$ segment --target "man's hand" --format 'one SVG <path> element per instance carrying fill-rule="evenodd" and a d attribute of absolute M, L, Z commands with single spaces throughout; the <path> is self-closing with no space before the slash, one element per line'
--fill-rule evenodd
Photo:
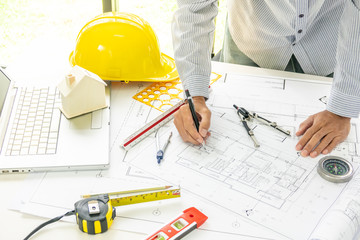
<path fill-rule="evenodd" d="M 211 113 L 206 105 L 204 97 L 196 96 L 192 98 L 199 121 L 200 125 L 199 126 L 199 132 L 197 132 L 191 113 L 190 109 L 188 104 L 183 105 L 174 115 L 174 123 L 183 141 L 192 143 L 196 145 L 202 144 L 210 134 L 208 131 L 210 127 Z"/>
<path fill-rule="evenodd" d="M 299 151 L 301 150 L 301 154 L 304 158 L 309 155 L 314 158 L 320 154 L 327 154 L 333 150 L 338 144 L 345 140 L 348 135 L 350 131 L 350 118 L 344 117 L 339 116 L 326 110 L 319 113 L 309 116 L 305 121 L 301 123 L 299 129 L 296 133 L 296 136 L 304 135 L 300 139 L 296 146 L 296 150 Z"/>

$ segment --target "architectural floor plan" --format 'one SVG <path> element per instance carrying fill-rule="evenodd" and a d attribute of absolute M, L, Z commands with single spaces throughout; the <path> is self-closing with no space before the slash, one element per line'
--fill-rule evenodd
<path fill-rule="evenodd" d="M 212 111 L 211 136 L 203 147 L 182 143 L 180 139 L 173 140 L 174 144 L 169 146 L 165 160 L 160 168 L 145 158 L 154 146 L 150 144 L 149 150 L 144 150 L 131 160 L 131 164 L 166 180 L 179 185 L 183 188 L 226 209 L 290 239 L 309 238 L 323 216 L 341 195 L 345 188 L 346 184 L 335 184 L 327 182 L 318 175 L 316 169 L 318 160 L 323 156 L 315 158 L 304 158 L 294 149 L 298 140 L 294 133 L 300 123 L 309 115 L 325 109 L 324 97 L 329 89 L 329 85 L 279 79 L 250 79 L 246 77 L 228 74 L 225 82 L 216 86 L 208 102 Z M 267 126 L 254 122 L 251 126 L 260 144 L 260 148 L 255 148 L 234 109 L 232 104 L 237 104 L 279 124 L 292 133 L 291 138 Z M 358 151 L 358 124 L 353 122 L 351 133 L 346 141 L 333 150 L 332 155 L 343 156 L 350 160 L 356 168 L 359 162 Z M 298 96 L 299 92 L 306 94 L 302 97 Z M 310 90 L 303 92 L 301 88 Z"/>
<path fill-rule="evenodd" d="M 181 198 L 118 208 L 119 220 L 114 221 L 113 228 L 149 233 L 158 228 L 188 207 L 195 206 L 206 214 L 209 218 L 205 224 L 191 235 L 195 239 L 300 239 L 353 239 L 359 227 L 360 211 L 360 175 L 356 175 L 349 183 L 336 184 L 328 182 L 320 177 L 316 170 L 318 161 L 322 156 L 315 158 L 304 158 L 294 149 L 298 139 L 294 134 L 300 123 L 308 116 L 325 109 L 330 87 L 330 82 L 248 76 L 228 73 L 211 86 L 211 93 L 207 103 L 212 111 L 211 134 L 204 148 L 186 143 L 181 140 L 172 122 L 160 128 L 159 132 L 162 143 L 173 131 L 173 136 L 160 165 L 156 162 L 156 147 L 154 134 L 150 135 L 128 151 L 121 148 L 122 141 L 132 133 L 160 114 L 157 110 L 133 99 L 132 96 L 146 87 L 140 83 L 116 83 L 112 85 L 111 102 L 111 165 L 110 170 L 60 173 L 47 173 L 32 176 L 32 181 L 27 181 L 27 192 L 21 199 L 21 207 L 17 207 L 23 212 L 50 217 L 56 216 L 71 208 L 80 195 L 85 193 L 108 192 L 172 184 L 181 187 Z M 258 122 L 251 122 L 250 126 L 261 146 L 256 148 L 241 123 L 232 104 L 243 107 L 273 121 L 292 133 L 290 137 Z M 330 154 L 340 156 L 350 161 L 357 171 L 360 160 L 359 155 L 359 129 L 358 121 L 353 120 L 349 137 Z"/>

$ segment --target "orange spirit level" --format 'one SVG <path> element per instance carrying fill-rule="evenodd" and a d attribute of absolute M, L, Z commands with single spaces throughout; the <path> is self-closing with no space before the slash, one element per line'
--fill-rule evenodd
<path fill-rule="evenodd" d="M 174 220 L 146 239 L 147 240 L 177 240 L 183 238 L 193 230 L 201 226 L 201 225 L 209 218 L 193 206 L 183 211 L 183 214 Z"/>

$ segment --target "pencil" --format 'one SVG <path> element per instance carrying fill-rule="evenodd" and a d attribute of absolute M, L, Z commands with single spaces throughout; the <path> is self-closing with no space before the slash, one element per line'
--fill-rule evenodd
<path fill-rule="evenodd" d="M 191 95 L 190 94 L 188 90 L 185 90 L 185 92 L 188 102 L 189 106 L 192 116 L 195 126 L 198 132 L 199 132 L 199 122 L 197 117 L 196 114 L 194 106 Z"/>
<path fill-rule="evenodd" d="M 131 190 L 115 192 L 105 193 L 91 194 L 81 195 L 81 198 L 86 198 L 93 197 L 106 194 L 107 195 L 111 196 L 112 195 L 117 195 L 133 193 L 143 192 L 152 191 L 163 190 L 171 188 L 173 186 L 159 186 L 161 187 L 156 187 L 140 189 Z"/>
<path fill-rule="evenodd" d="M 192 98 L 189 92 L 190 91 L 186 89 L 185 91 L 186 97 L 188 101 L 189 106 L 192 116 L 195 126 L 197 130 L 198 133 L 199 131 L 199 123 L 196 113 L 195 108 L 193 103 Z M 202 145 L 204 148 L 204 142 L 203 140 Z"/>

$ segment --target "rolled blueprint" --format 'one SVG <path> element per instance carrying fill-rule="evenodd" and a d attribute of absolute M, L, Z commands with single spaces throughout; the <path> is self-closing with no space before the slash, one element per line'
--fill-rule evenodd
<path fill-rule="evenodd" d="M 360 225 L 360 175 L 358 170 L 355 176 L 348 184 L 339 198 L 335 203 L 324 216 L 312 234 L 310 238 L 312 240 L 350 240 L 357 239 L 359 229 Z"/>

